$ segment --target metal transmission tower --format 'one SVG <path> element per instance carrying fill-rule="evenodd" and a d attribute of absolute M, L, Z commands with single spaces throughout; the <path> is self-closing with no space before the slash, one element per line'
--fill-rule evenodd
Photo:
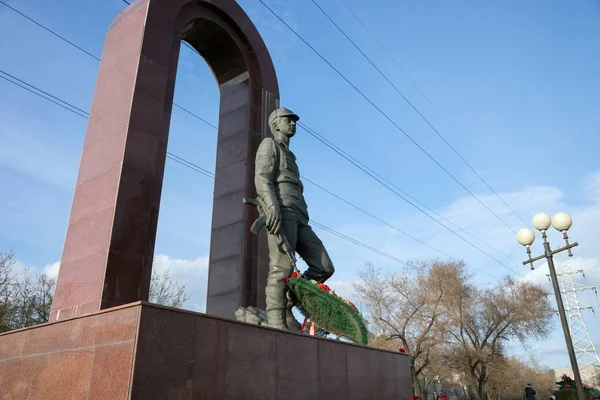
<path fill-rule="evenodd" d="M 581 291 L 592 290 L 597 293 L 596 287 L 583 285 L 575 283 L 573 276 L 580 273 L 585 277 L 583 270 L 573 271 L 570 265 L 562 260 L 559 260 L 557 267 L 557 274 L 560 284 L 560 290 L 563 295 L 565 310 L 567 312 L 571 336 L 580 370 L 593 369 L 593 365 L 600 366 L 600 358 L 588 330 L 581 312 L 583 310 L 590 309 L 594 311 L 591 306 L 584 305 L 578 300 L 577 293 Z"/>

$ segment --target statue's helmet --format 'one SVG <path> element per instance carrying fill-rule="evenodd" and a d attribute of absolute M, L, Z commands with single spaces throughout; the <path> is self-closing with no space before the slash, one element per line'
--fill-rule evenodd
<path fill-rule="evenodd" d="M 270 128 L 272 127 L 272 124 L 275 119 L 281 117 L 286 117 L 284 116 L 292 117 L 296 122 L 300 119 L 298 115 L 294 113 L 290 110 L 286 108 L 278 108 L 271 113 L 268 119 L 268 123 Z"/>

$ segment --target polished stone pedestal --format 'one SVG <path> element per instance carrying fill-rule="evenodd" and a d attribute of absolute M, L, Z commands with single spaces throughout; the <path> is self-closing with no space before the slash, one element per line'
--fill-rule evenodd
<path fill-rule="evenodd" d="M 378 400 L 393 399 L 408 400 L 412 395 L 409 359 L 407 355 L 265 328 L 207 315 L 138 302 L 71 319 L 6 333 L 0 336 L 0 399 L 7 399 L 229 399 L 237 400 L 298 399 L 367 399 Z"/>

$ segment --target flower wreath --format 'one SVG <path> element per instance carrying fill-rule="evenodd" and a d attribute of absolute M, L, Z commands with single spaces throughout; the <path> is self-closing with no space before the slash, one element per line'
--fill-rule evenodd
<path fill-rule="evenodd" d="M 368 333 L 365 322 L 357 307 L 350 301 L 338 295 L 326 284 L 307 279 L 300 272 L 296 271 L 286 278 L 286 283 L 296 300 L 298 309 L 305 317 L 301 331 L 308 327 L 311 336 L 316 332 L 321 334 L 332 333 L 349 339 L 356 343 L 366 345 L 368 338 Z"/>

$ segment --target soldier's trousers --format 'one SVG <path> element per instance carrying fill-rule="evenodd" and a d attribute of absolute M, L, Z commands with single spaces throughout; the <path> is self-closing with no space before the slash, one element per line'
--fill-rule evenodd
<path fill-rule="evenodd" d="M 334 266 L 323 244 L 308 224 L 300 220 L 291 212 L 282 210 L 282 225 L 279 232 L 284 232 L 291 247 L 308 264 L 308 268 L 304 273 L 304 277 L 323 282 L 334 274 Z M 292 272 L 292 265 L 287 255 L 279 248 L 275 235 L 267 234 L 270 260 L 269 265 L 269 272 L 266 289 L 266 311 L 285 310 L 287 303 L 286 295 L 287 289 L 285 280 Z"/>

